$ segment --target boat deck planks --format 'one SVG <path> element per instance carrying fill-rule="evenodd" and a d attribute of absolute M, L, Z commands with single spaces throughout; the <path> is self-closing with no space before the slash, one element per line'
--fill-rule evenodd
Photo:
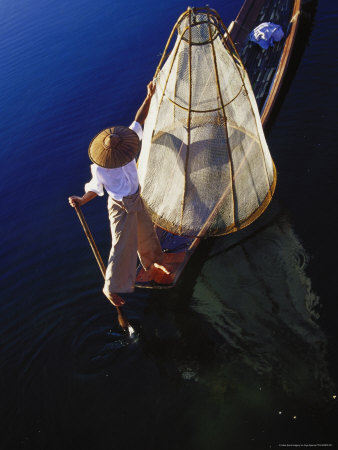
<path fill-rule="evenodd" d="M 298 26 L 301 0 L 246 0 L 235 20 L 229 25 L 229 31 L 242 59 L 250 78 L 261 116 L 263 127 L 266 125 L 275 105 L 290 59 Z M 145 271 L 140 265 L 137 272 L 136 287 L 162 289 L 174 287 L 183 270 L 200 242 L 201 238 L 190 238 L 182 236 L 177 236 L 157 227 L 157 231 L 165 257 L 164 264 L 171 268 L 171 274 L 168 276 L 158 270 L 151 270 Z M 262 22 L 273 22 L 281 25 L 285 35 L 283 39 L 265 51 L 256 44 L 248 40 L 248 36 L 252 29 Z"/>

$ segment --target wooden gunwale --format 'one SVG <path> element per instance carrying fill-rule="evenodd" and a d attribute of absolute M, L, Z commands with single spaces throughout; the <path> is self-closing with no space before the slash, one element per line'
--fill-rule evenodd
<path fill-rule="evenodd" d="M 291 21 L 292 23 L 291 29 L 286 39 L 283 50 L 275 77 L 262 111 L 261 115 L 261 119 L 263 127 L 267 122 L 270 116 L 277 99 L 280 90 L 284 79 L 291 56 L 299 23 L 301 0 L 295 0 Z"/>
<path fill-rule="evenodd" d="M 228 30 L 233 41 L 239 53 L 240 53 L 244 43 L 248 35 L 252 30 L 255 22 L 262 7 L 265 1 L 266 0 L 245 0 L 235 20 L 229 25 Z"/>

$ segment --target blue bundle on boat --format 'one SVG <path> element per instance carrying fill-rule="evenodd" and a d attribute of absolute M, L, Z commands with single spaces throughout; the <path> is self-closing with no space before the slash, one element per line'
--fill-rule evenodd
<path fill-rule="evenodd" d="M 271 22 L 265 22 L 260 24 L 251 32 L 249 36 L 249 40 L 258 44 L 264 49 L 266 49 L 274 45 L 274 42 L 278 42 L 284 37 L 284 33 L 280 25 L 275 24 Z"/>

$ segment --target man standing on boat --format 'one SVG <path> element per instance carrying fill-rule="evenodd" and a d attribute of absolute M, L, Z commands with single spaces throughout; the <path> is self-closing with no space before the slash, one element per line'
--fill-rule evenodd
<path fill-rule="evenodd" d="M 143 132 L 142 127 L 148 114 L 151 100 L 155 90 L 155 85 L 151 81 L 147 87 L 147 96 L 136 114 L 134 122 L 129 127 L 117 126 L 103 130 L 93 139 L 89 147 L 89 156 L 92 162 L 91 168 L 92 178 L 85 186 L 85 193 L 82 197 L 72 196 L 68 199 L 71 206 L 81 206 L 98 196 L 104 196 L 104 188 L 108 194 L 108 209 L 112 238 L 112 245 L 107 266 L 103 291 L 107 298 L 116 306 L 124 305 L 124 300 L 115 294 L 133 292 L 135 283 L 137 258 L 138 253 L 143 268 L 147 270 L 152 267 L 169 274 L 168 270 L 162 265 L 163 253 L 155 230 L 141 197 L 135 157 L 139 151 Z"/>

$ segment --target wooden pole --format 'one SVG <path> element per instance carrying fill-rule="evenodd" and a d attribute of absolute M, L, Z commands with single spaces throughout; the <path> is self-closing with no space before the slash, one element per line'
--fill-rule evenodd
<path fill-rule="evenodd" d="M 82 226 L 89 243 L 93 252 L 102 274 L 105 278 L 106 269 L 98 249 L 96 245 L 87 223 L 82 212 L 81 208 L 76 203 L 75 210 Z M 129 323 L 126 317 L 122 313 L 119 306 L 113 305 L 116 308 L 118 316 L 118 320 L 121 327 L 125 329 L 129 329 L 130 327 Z M 115 296 L 119 297 L 116 293 Z"/>

